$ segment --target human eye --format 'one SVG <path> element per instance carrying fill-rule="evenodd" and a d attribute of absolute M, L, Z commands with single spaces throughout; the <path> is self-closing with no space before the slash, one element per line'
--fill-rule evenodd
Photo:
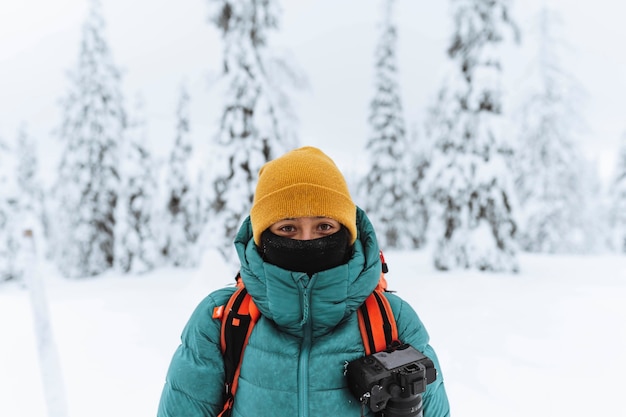
<path fill-rule="evenodd" d="M 320 230 L 321 231 L 326 232 L 331 231 L 335 228 L 334 227 L 332 224 L 326 223 L 321 223 L 318 227 Z"/>
<path fill-rule="evenodd" d="M 287 224 L 288 225 L 283 225 L 278 227 L 278 230 L 284 233 L 292 233 L 296 231 L 296 229 L 293 225 Z"/>
<path fill-rule="evenodd" d="M 291 237 L 297 233 L 298 229 L 293 221 L 287 220 L 282 220 L 270 226 L 270 231 L 275 234 L 280 236 L 287 237 Z"/>
<path fill-rule="evenodd" d="M 336 221 L 333 219 L 324 218 L 317 225 L 317 232 L 326 235 L 332 234 L 339 230 L 340 226 L 340 224 Z"/>

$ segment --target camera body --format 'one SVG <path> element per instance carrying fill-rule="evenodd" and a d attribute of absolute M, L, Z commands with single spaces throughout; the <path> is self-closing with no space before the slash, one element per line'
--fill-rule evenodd
<path fill-rule="evenodd" d="M 363 403 L 368 403 L 371 410 L 385 417 L 404 416 L 422 416 L 422 402 L 421 395 L 426 389 L 426 385 L 436 380 L 437 372 L 432 361 L 410 345 L 403 344 L 358 359 L 348 363 L 347 368 L 347 374 L 349 387 L 353 395 Z"/>

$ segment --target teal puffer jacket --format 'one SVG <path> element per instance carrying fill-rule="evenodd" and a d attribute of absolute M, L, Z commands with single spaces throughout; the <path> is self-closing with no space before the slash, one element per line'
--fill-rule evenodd
<path fill-rule="evenodd" d="M 378 247 L 372 226 L 363 212 L 357 208 L 358 238 L 355 244 L 355 253 L 347 264 L 315 274 L 309 278 L 307 274 L 287 271 L 263 261 L 255 248 L 249 219 L 243 224 L 235 243 L 241 262 L 241 277 L 262 314 L 252 333 L 245 351 L 233 411 L 233 417 L 297 416 L 302 417 L 338 416 L 361 416 L 361 405 L 349 392 L 344 371 L 344 364 L 365 355 L 355 311 L 378 284 L 381 268 Z M 158 411 L 158 417 L 195 417 L 216 416 L 222 409 L 224 374 L 220 343 L 220 321 L 212 318 L 213 308 L 225 304 L 236 288 L 231 287 L 216 291 L 203 300 L 192 315 L 182 334 L 182 343 L 174 354 L 167 376 Z M 428 333 L 412 308 L 397 296 L 387 294 L 397 322 L 399 338 L 415 347 L 433 360 L 437 369 L 441 370 L 435 353 L 430 346 Z M 424 417 L 449 417 L 449 406 L 440 371 L 437 380 L 428 385 L 424 398 Z"/>

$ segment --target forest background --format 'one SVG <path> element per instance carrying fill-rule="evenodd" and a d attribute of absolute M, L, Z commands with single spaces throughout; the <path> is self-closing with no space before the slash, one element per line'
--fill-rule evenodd
<path fill-rule="evenodd" d="M 615 185 L 623 173 L 619 161 L 624 87 L 623 55 L 615 44 L 622 38 L 609 16 L 594 18 L 602 10 L 545 1 L 532 4 L 494 3 L 492 10 L 502 8 L 508 31 L 492 21 L 495 41 L 476 46 L 461 45 L 455 59 L 451 50 L 451 38 L 467 36 L 458 10 L 482 4 L 458 1 L 420 9 L 416 2 L 369 2 L 355 10 L 322 3 L 268 3 L 272 21 L 264 30 L 259 60 L 266 96 L 278 130 L 262 160 L 300 144 L 320 146 L 339 162 L 355 192 L 357 203 L 371 210 L 375 225 L 404 220 L 395 213 L 380 214 L 381 206 L 408 193 L 422 196 L 408 206 L 425 205 L 424 199 L 444 201 L 452 180 L 436 168 L 459 164 L 456 155 L 437 159 L 432 148 L 445 149 L 445 136 L 459 136 L 459 132 L 437 133 L 454 106 L 444 103 L 443 94 L 471 53 L 495 63 L 496 72 L 486 76 L 473 68 L 467 91 L 484 89 L 495 98 L 494 122 L 479 122 L 494 134 L 475 133 L 477 150 L 483 134 L 497 138 L 490 146 L 497 158 L 505 147 L 534 148 L 534 154 L 503 157 L 521 161 L 515 172 L 503 175 L 490 165 L 488 176 L 499 179 L 496 187 L 504 197 L 495 207 L 520 206 L 490 224 L 509 222 L 526 250 L 591 252 L 621 247 L 621 225 L 616 225 L 621 205 L 621 188 Z M 225 69 L 236 53 L 246 54 L 241 37 L 221 31 L 215 15 L 197 2 L 183 3 L 174 10 L 160 2 L 141 8 L 110 1 L 98 13 L 102 41 L 107 49 L 99 59 L 106 61 L 118 112 L 120 135 L 134 124 L 154 173 L 162 181 L 196 181 L 179 187 L 195 188 L 196 223 L 221 223 L 226 229 L 225 247 L 246 210 L 238 207 L 230 223 L 208 213 L 232 204 L 233 198 L 208 192 L 226 168 L 215 168 L 225 156 L 214 148 L 223 147 L 226 113 Z M 12 157 L 19 153 L 20 139 L 32 147 L 43 194 L 64 179 L 59 167 L 69 124 L 79 124 L 67 109 L 85 92 L 67 90 L 71 77 L 85 70 L 84 62 L 72 70 L 73 43 L 89 3 L 71 2 L 50 9 L 34 1 L 4 8 L 2 46 L 3 75 L 0 134 L 3 139 L 5 189 L 10 190 Z M 428 219 L 451 214 L 424 207 L 412 214 L 423 219 L 412 239 L 416 248 L 426 241 Z M 568 227 L 578 229 L 578 236 L 561 236 L 562 240 L 579 241 L 573 245 L 536 243 L 540 235 L 558 234 Z M 385 189 L 398 180 L 413 184 L 413 190 L 393 191 L 385 201 Z M 551 174 L 528 175 L 540 154 L 549 154 L 541 163 Z M 205 225 L 198 225 L 188 239 L 206 241 Z M 560 217 L 560 224 L 547 231 L 539 218 Z M 386 164 L 406 165 L 407 172 L 396 169 L 380 181 Z M 182 167 L 163 169 L 178 151 Z M 376 125 L 376 118 L 386 111 L 390 127 Z M 418 159 L 399 161 L 398 155 L 406 155 L 406 147 Z M 231 155 L 245 144 L 230 139 Z M 494 234 L 500 253 L 503 246 L 499 231 Z M 252 162 L 249 177 L 254 177 L 259 164 Z M 538 184 L 553 181 L 541 190 L 533 199 Z M 429 178 L 422 179 L 427 165 L 433 165 Z M 111 173 L 119 176 L 123 166 L 109 168 Z M 156 184 L 154 189 L 164 197 L 169 193 Z M 385 40 L 385 26 L 393 31 L 393 37 Z M 128 141 L 115 136 L 112 146 Z M 532 135 L 546 137 L 531 145 Z M 117 201 L 110 200 L 112 219 Z M 236 157 L 254 161 L 250 153 Z M 379 161 L 381 152 L 393 161 Z M 77 175 L 67 166 L 65 176 Z M 265 123 L 256 111 L 257 125 Z M 380 59 L 384 47 L 390 57 Z M 383 184 L 373 193 L 374 182 Z M 63 192 L 55 190 L 57 203 Z M 466 190 L 480 185 L 467 183 Z M 497 49 L 494 60 L 489 48 Z"/>
<path fill-rule="evenodd" d="M 609 364 L 598 372 L 608 386 L 596 385 L 589 393 L 611 413 L 621 407 L 615 394 L 624 364 L 623 300 L 626 241 L 625 65 L 620 7 L 606 1 L 574 5 L 564 1 L 525 2 L 461 0 L 428 4 L 400 0 L 351 3 L 323 1 L 190 1 L 177 2 L 65 1 L 27 1 L 0 4 L 0 283 L 1 332 L 3 343 L 0 386 L 14 401 L 0 401 L 10 415 L 33 415 L 23 405 L 33 392 L 34 345 L 40 349 L 43 387 L 61 387 L 57 364 L 45 360 L 54 349 L 44 291 L 36 279 L 48 283 L 72 409 L 92 408 L 92 386 L 115 399 L 127 394 L 111 391 L 122 369 L 130 384 L 150 385 L 133 406 L 150 416 L 178 331 L 199 297 L 229 280 L 233 268 L 232 235 L 247 212 L 257 170 L 264 161 L 298 145 L 319 146 L 332 156 L 346 175 L 356 202 L 367 209 L 384 250 L 395 260 L 396 284 L 426 319 L 447 365 L 452 403 L 468 415 L 502 415 L 503 410 L 550 415 L 566 410 L 583 415 L 598 404 L 571 400 L 579 386 L 570 364 L 598 349 Z M 133 354 L 120 362 L 114 342 L 129 339 Z M 518 394 L 539 381 L 541 393 L 532 403 Z M 71 320 L 85 316 L 97 324 L 91 333 L 75 332 L 90 323 Z M 152 359 L 141 369 L 128 366 L 143 357 Z M 47 409 L 65 395 L 52 392 Z M 250 32 L 251 19 L 263 24 Z M 158 321 L 151 320 L 154 309 L 162 313 Z M 36 332 L 27 332 L 32 318 Z M 31 407 L 44 408 L 38 398 Z"/>
<path fill-rule="evenodd" d="M 271 37 L 272 46 L 287 52 L 306 77 L 308 87 L 295 96 L 301 143 L 321 146 L 346 169 L 356 169 L 353 155 L 362 153 L 368 133 L 367 112 L 373 89 L 373 55 L 382 6 L 380 1 L 350 2 L 337 3 L 330 0 L 283 1 L 279 30 Z M 145 103 L 150 141 L 156 153 L 165 158 L 173 142 L 176 104 L 180 83 L 184 80 L 191 92 L 194 145 L 205 146 L 210 140 L 213 124 L 218 117 L 219 101 L 212 86 L 221 69 L 222 50 L 219 33 L 209 21 L 208 1 L 182 0 L 174 4 L 165 0 L 128 2 L 108 0 L 104 4 L 107 37 L 116 62 L 123 71 L 124 90 L 129 101 L 140 93 Z M 509 114 L 525 92 L 524 81 L 535 64 L 538 53 L 538 15 L 543 4 L 557 10 L 562 22 L 559 35 L 566 44 L 561 66 L 575 76 L 586 96 L 580 104 L 586 127 L 580 134 L 586 155 L 598 163 L 603 179 L 613 174 L 619 139 L 625 128 L 626 53 L 621 46 L 626 34 L 620 20 L 625 6 L 606 0 L 576 3 L 563 0 L 530 0 L 513 4 L 513 15 L 522 30 L 521 44 L 507 47 L 504 72 Z M 67 73 L 76 62 L 79 36 L 89 3 L 81 0 L 26 0 L 18 2 L 3 2 L 0 6 L 0 137 L 9 142 L 14 139 L 21 124 L 27 123 L 29 131 L 40 144 L 42 170 L 55 168 L 60 146 L 51 131 L 60 125 L 59 102 L 68 86 Z M 407 122 L 420 124 L 435 97 L 445 72 L 446 54 L 452 31 L 449 2 L 426 3 L 417 1 L 399 0 L 394 13 L 398 28 L 398 68 Z"/>

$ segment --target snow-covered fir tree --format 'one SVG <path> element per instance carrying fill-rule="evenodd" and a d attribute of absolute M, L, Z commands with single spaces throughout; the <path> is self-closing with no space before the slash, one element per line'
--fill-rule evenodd
<path fill-rule="evenodd" d="M 35 245 L 40 247 L 45 243 L 45 239 L 43 227 L 45 222 L 43 210 L 43 190 L 39 175 L 39 167 L 37 153 L 37 145 L 35 140 L 29 133 L 24 123 L 18 131 L 15 153 L 16 159 L 15 176 L 18 193 L 17 198 L 18 213 L 14 220 L 15 226 L 21 233 L 20 244 L 24 243 L 26 230 Z M 22 264 L 25 257 L 24 248 L 21 244 L 20 254 L 18 258 L 21 262 L 18 267 L 22 271 L 28 270 L 28 265 Z"/>
<path fill-rule="evenodd" d="M 375 50 L 375 92 L 370 104 L 369 122 L 371 133 L 366 147 L 369 155 L 369 171 L 360 183 L 359 190 L 364 208 L 377 230 L 377 237 L 381 246 L 385 248 L 412 248 L 423 241 L 425 224 L 418 209 L 423 206 L 414 198 L 420 195 L 414 187 L 419 187 L 419 176 L 413 171 L 412 162 L 413 152 L 407 139 L 402 103 L 398 81 L 398 72 L 396 54 L 397 32 L 393 17 L 393 5 L 396 0 L 384 0 L 379 43 Z M 406 227 L 409 225 L 419 225 L 418 229 Z"/>
<path fill-rule="evenodd" d="M 16 152 L 17 162 L 17 185 L 19 190 L 20 208 L 20 215 L 22 228 L 31 230 L 34 234 L 34 240 L 37 242 L 43 242 L 43 228 L 45 220 L 43 210 L 43 188 L 39 174 L 39 163 L 37 153 L 37 145 L 35 140 L 28 132 L 27 126 L 22 125 L 18 133 Z"/>
<path fill-rule="evenodd" d="M 516 227 L 513 215 L 514 192 L 509 164 L 512 152 L 505 133 L 500 82 L 502 68 L 499 48 L 509 30 L 516 35 L 517 31 L 510 17 L 508 0 L 451 0 L 455 31 L 448 52 L 453 64 L 453 75 L 440 92 L 431 131 L 434 147 L 428 175 L 429 189 L 435 202 L 431 224 L 434 224 L 437 241 L 434 253 L 434 266 L 441 270 L 464 268 L 492 271 L 518 271 L 514 235 Z"/>
<path fill-rule="evenodd" d="M 408 151 L 402 160 L 405 165 L 405 171 L 407 175 L 406 183 L 409 188 L 409 192 L 403 205 L 405 209 L 405 215 L 408 220 L 404 229 L 409 242 L 409 248 L 422 248 L 427 242 L 427 232 L 430 216 L 428 205 L 429 200 L 426 188 L 426 174 L 430 165 L 430 150 L 424 136 L 414 127 L 411 131 L 408 143 Z"/>
<path fill-rule="evenodd" d="M 582 226 L 580 229 L 580 236 L 577 243 L 580 243 L 573 249 L 578 253 L 583 253 L 587 254 L 607 252 L 613 245 L 611 238 L 611 205 L 607 181 L 601 179 L 600 175 L 599 164 L 586 158 L 581 158 L 582 161 L 579 167 L 580 172 L 579 176 L 580 180 L 579 186 L 581 195 L 583 196 L 583 203 L 580 207 Z"/>
<path fill-rule="evenodd" d="M 217 7 L 212 20 L 221 32 L 223 43 L 223 71 L 221 83 L 225 89 L 223 96 L 223 108 L 216 137 L 215 151 L 217 155 L 211 174 L 213 184 L 207 238 L 222 254 L 228 262 L 234 259 L 233 239 L 243 220 L 247 215 L 252 202 L 257 175 L 262 165 L 298 145 L 293 124 L 294 119 L 285 86 L 297 85 L 298 77 L 289 64 L 283 59 L 278 59 L 269 47 L 269 39 L 271 32 L 277 29 L 279 18 L 277 0 L 208 0 Z"/>
<path fill-rule="evenodd" d="M 520 205 L 517 237 L 522 249 L 533 252 L 561 253 L 586 251 L 593 238 L 585 231 L 593 218 L 586 218 L 588 191 L 582 186 L 589 174 L 579 143 L 577 132 L 581 131 L 580 114 L 574 104 L 580 102 L 575 95 L 577 89 L 574 80 L 563 69 L 559 61 L 559 52 L 562 45 L 557 36 L 557 25 L 560 21 L 556 12 L 544 6 L 540 14 L 539 35 L 539 54 L 536 64 L 538 87 L 525 89 L 532 91 L 523 105 L 519 140 L 514 163 L 516 174 L 515 184 Z"/>
<path fill-rule="evenodd" d="M 143 103 L 139 98 L 134 114 L 128 118 L 124 144 L 120 144 L 121 155 L 120 166 L 120 189 L 117 203 L 115 236 L 116 240 L 115 253 L 115 266 L 124 272 L 138 274 L 148 272 L 156 267 L 159 259 L 159 245 L 154 232 L 155 210 L 158 189 L 154 163 L 150 150 L 146 147 L 146 123 L 143 114 Z"/>
<path fill-rule="evenodd" d="M 0 282 L 18 279 L 21 277 L 21 271 L 17 262 L 17 258 L 20 246 L 21 233 L 18 220 L 19 216 L 19 192 L 15 174 L 16 168 L 16 159 L 14 153 L 7 143 L 0 138 Z"/>
<path fill-rule="evenodd" d="M 613 232 L 613 244 L 616 250 L 626 254 L 626 133 L 623 133 L 621 140 L 615 173 L 611 188 L 611 198 L 612 202 L 611 213 L 611 228 Z"/>
<path fill-rule="evenodd" d="M 162 252 L 166 262 L 171 265 L 187 267 L 196 265 L 199 261 L 196 245 L 202 226 L 199 216 L 201 212 L 198 192 L 192 185 L 190 177 L 190 158 L 193 150 L 190 133 L 189 106 L 190 98 L 186 87 L 181 88 L 176 117 L 177 121 L 175 142 L 169 158 L 166 177 L 166 201 L 164 225 L 164 241 Z"/>
<path fill-rule="evenodd" d="M 69 277 L 81 277 L 97 275 L 112 267 L 114 262 L 115 230 L 115 211 L 118 200 L 119 182 L 118 164 L 120 156 L 118 146 L 123 140 L 126 118 L 121 90 L 120 72 L 113 63 L 110 50 L 104 37 L 104 21 L 98 0 L 90 0 L 89 14 L 83 26 L 78 63 L 72 74 L 70 88 L 64 101 L 62 122 L 59 134 L 63 147 L 56 185 L 54 189 L 56 204 L 53 236 L 56 262 L 62 273 Z"/>
<path fill-rule="evenodd" d="M 16 151 L 17 161 L 17 185 L 20 191 L 20 206 L 22 211 L 27 211 L 34 222 L 38 215 L 42 191 L 40 182 L 38 176 L 38 167 L 37 148 L 34 138 L 28 132 L 26 126 L 21 126 L 18 134 Z"/>

